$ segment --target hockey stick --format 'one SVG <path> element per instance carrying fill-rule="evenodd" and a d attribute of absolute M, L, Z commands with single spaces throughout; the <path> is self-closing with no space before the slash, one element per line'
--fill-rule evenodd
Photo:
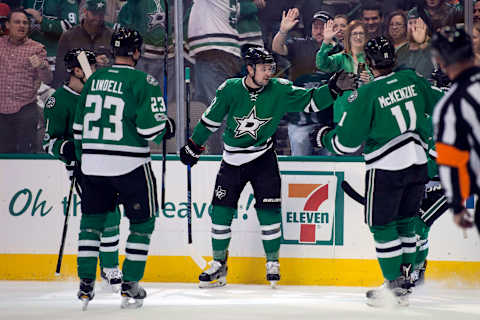
<path fill-rule="evenodd" d="M 165 107 L 165 111 L 168 117 L 168 98 L 167 89 L 168 75 L 167 71 L 168 63 L 167 64 L 168 58 L 168 37 L 169 19 L 168 0 L 165 0 L 164 3 L 165 16 L 164 39 L 164 46 L 163 77 L 163 91 Z M 166 181 L 166 143 L 167 143 L 165 139 L 163 139 L 162 144 L 162 175 L 161 198 L 161 208 L 164 209 L 165 207 L 165 195 L 166 191 L 165 187 Z"/>
<path fill-rule="evenodd" d="M 343 180 L 341 184 L 341 186 L 345 193 L 354 200 L 363 205 L 365 205 L 365 197 L 361 195 L 355 190 L 353 188 L 347 181 Z"/>
<path fill-rule="evenodd" d="M 204 258 L 194 249 L 192 241 L 192 206 L 191 191 L 192 187 L 191 170 L 191 166 L 187 164 L 187 218 L 188 238 L 188 242 L 189 252 L 191 257 L 198 266 L 203 270 L 206 266 L 206 262 Z M 188 66 L 185 70 L 185 82 L 186 88 L 185 92 L 186 96 L 186 139 L 188 139 L 190 135 L 190 76 L 190 69 Z"/>
<path fill-rule="evenodd" d="M 92 72 L 89 61 L 88 60 L 85 51 L 81 51 L 77 57 L 77 59 L 85 75 L 85 78 L 88 79 L 92 74 Z"/>
<path fill-rule="evenodd" d="M 63 256 L 65 242 L 68 226 L 68 222 L 69 212 L 71 204 L 74 186 L 75 184 L 75 178 L 76 177 L 72 176 L 69 192 L 66 209 L 62 235 L 58 256 L 55 275 L 59 277 L 63 258 Z"/>

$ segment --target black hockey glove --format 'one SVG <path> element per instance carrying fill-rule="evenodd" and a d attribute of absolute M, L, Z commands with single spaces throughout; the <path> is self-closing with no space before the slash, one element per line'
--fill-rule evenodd
<path fill-rule="evenodd" d="M 67 162 L 77 161 L 76 160 L 75 149 L 74 142 L 70 140 L 67 140 L 61 145 L 60 150 L 60 156 Z"/>
<path fill-rule="evenodd" d="M 318 127 L 313 130 L 310 134 L 310 139 L 313 146 L 319 148 L 323 148 L 325 147 L 322 142 L 322 138 L 329 132 L 334 129 L 327 125 L 326 126 Z"/>
<path fill-rule="evenodd" d="M 342 70 L 337 72 L 329 79 L 328 83 L 328 87 L 330 91 L 333 98 L 336 99 L 337 97 L 342 95 L 344 91 L 351 90 L 355 90 L 357 87 L 357 83 L 355 74 Z"/>
<path fill-rule="evenodd" d="M 196 145 L 192 140 L 193 139 L 188 139 L 188 140 L 187 144 L 180 149 L 180 159 L 183 164 L 192 166 L 196 164 L 201 154 L 205 149 L 204 147 Z"/>
<path fill-rule="evenodd" d="M 165 130 L 164 139 L 168 140 L 169 139 L 174 137 L 175 135 L 176 130 L 176 126 L 173 118 L 167 117 L 165 124 Z"/>

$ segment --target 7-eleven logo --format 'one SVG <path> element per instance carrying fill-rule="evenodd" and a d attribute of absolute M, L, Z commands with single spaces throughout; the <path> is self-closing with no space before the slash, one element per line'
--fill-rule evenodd
<path fill-rule="evenodd" d="M 322 223 L 326 220 L 328 223 L 328 213 L 323 213 L 319 212 L 320 207 L 328 198 L 328 184 L 288 184 L 288 198 L 306 198 L 303 206 L 302 211 L 293 211 L 287 212 L 287 220 L 294 222 L 300 223 L 300 229 L 299 242 L 306 242 L 315 243 L 317 239 L 316 234 L 317 224 Z"/>

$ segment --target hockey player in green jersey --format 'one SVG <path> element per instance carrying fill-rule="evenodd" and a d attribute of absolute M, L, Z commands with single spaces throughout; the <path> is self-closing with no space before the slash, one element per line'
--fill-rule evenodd
<path fill-rule="evenodd" d="M 78 296 L 83 302 L 85 308 L 94 295 L 94 285 L 100 238 L 107 212 L 112 211 L 118 203 L 123 205 L 125 214 L 130 222 L 130 231 L 126 245 L 126 257 L 122 267 L 123 277 L 121 288 L 121 308 L 137 308 L 142 306 L 146 291 L 137 283 L 143 278 L 151 235 L 154 229 L 155 216 L 158 212 L 156 182 L 152 169 L 148 141 L 160 142 L 174 136 L 175 129 L 173 120 L 167 118 L 161 89 L 156 79 L 146 73 L 133 69 L 139 59 L 142 39 L 138 32 L 120 27 L 112 36 L 111 42 L 115 62 L 113 66 L 97 70 L 86 82 L 78 103 L 73 128 L 77 158 L 81 159 L 82 183 L 82 216 L 80 225 L 78 259 L 78 275 L 80 279 L 80 288 Z"/>
<path fill-rule="evenodd" d="M 56 158 L 65 162 L 69 176 L 73 179 L 75 164 L 78 160 L 75 156 L 72 127 L 77 103 L 86 78 L 78 60 L 78 55 L 83 51 L 86 55 L 92 70 L 95 70 L 96 59 L 95 54 L 91 51 L 79 48 L 71 49 L 65 56 L 64 59 L 66 69 L 70 76 L 69 81 L 56 91 L 47 101 L 44 108 L 44 115 L 46 131 L 43 142 L 43 147 L 45 151 Z M 118 252 L 119 234 L 120 214 L 118 210 L 114 210 L 107 215 L 101 236 L 100 257 L 101 277 L 114 292 L 119 292 L 122 274 L 118 267 Z M 78 191 L 81 191 L 81 172 L 76 171 L 75 176 Z"/>
<path fill-rule="evenodd" d="M 384 285 L 379 289 L 369 290 L 366 295 L 368 305 L 381 305 L 392 292 L 399 304 L 408 306 L 408 296 L 411 292 L 412 283 L 411 276 L 416 255 L 416 239 L 414 217 L 419 210 L 424 191 L 424 185 L 428 180 L 427 157 L 427 145 L 431 132 L 430 116 L 435 104 L 442 94 L 441 90 L 431 87 L 427 80 L 419 76 L 412 70 L 392 71 L 396 61 L 394 45 L 385 37 L 377 37 L 367 42 L 365 49 L 368 64 L 373 73 L 375 80 L 359 88 L 348 97 L 346 108 L 337 126 L 333 129 L 326 126 L 313 131 L 312 137 L 317 147 L 326 147 L 329 151 L 339 154 L 354 153 L 365 140 L 364 156 L 366 165 L 365 220 L 373 235 L 377 256 L 385 281 Z"/>
<path fill-rule="evenodd" d="M 231 237 L 231 225 L 239 197 L 247 182 L 252 185 L 256 202 L 255 206 L 261 229 L 261 236 L 266 256 L 267 279 L 273 286 L 280 279 L 279 266 L 279 253 L 281 237 L 281 210 L 280 175 L 272 138 L 282 117 L 288 112 L 317 112 L 331 105 L 333 98 L 327 85 L 314 89 L 307 89 L 293 86 L 289 80 L 270 77 L 275 73 L 275 64 L 272 55 L 264 48 L 254 47 L 248 49 L 245 55 L 248 75 L 243 78 L 228 79 L 218 87 L 215 97 L 201 118 L 187 144 L 180 151 L 180 158 L 184 164 L 192 166 L 197 162 L 200 155 L 204 150 L 203 146 L 210 135 L 220 127 L 222 121 L 226 116 L 226 129 L 223 135 L 224 146 L 223 159 L 214 187 L 211 238 L 212 236 L 213 260 L 209 268 L 199 276 L 200 287 L 222 286 L 226 284 L 227 264 L 227 251 Z M 354 89 L 354 75 L 345 75 L 338 84 L 343 90 Z"/>

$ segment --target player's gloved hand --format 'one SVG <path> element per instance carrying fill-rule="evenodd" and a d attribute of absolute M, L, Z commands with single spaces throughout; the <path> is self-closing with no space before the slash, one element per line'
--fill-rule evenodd
<path fill-rule="evenodd" d="M 310 133 L 310 139 L 313 146 L 319 148 L 323 148 L 325 147 L 322 142 L 322 138 L 329 132 L 334 129 L 326 124 L 325 126 L 317 127 Z"/>
<path fill-rule="evenodd" d="M 176 125 L 173 118 L 167 117 L 165 124 L 165 130 L 164 139 L 168 139 L 167 140 L 174 137 L 175 135 L 176 129 Z"/>
<path fill-rule="evenodd" d="M 357 87 L 357 83 L 355 74 L 342 70 L 337 72 L 329 79 L 328 83 L 328 87 L 331 93 L 333 98 L 336 99 L 337 97 L 342 95 L 344 91 L 351 90 L 355 90 Z"/>
<path fill-rule="evenodd" d="M 61 146 L 60 148 L 60 152 L 59 152 L 61 157 L 68 162 L 76 161 L 75 149 L 74 142 L 70 140 L 66 140 Z"/>
<path fill-rule="evenodd" d="M 188 140 L 187 144 L 180 149 L 180 159 L 183 164 L 192 166 L 196 164 L 201 154 L 205 149 L 204 147 L 196 145 L 192 140 L 193 139 L 188 139 Z"/>

